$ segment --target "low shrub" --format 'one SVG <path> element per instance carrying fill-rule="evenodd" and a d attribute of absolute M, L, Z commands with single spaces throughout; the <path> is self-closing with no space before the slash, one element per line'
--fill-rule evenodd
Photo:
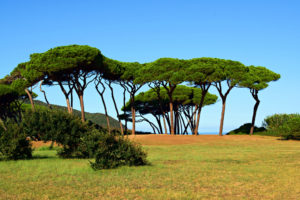
<path fill-rule="evenodd" d="M 92 130 L 86 134 L 83 135 L 80 139 L 80 143 L 76 152 L 76 157 L 83 158 L 94 158 L 97 151 L 100 147 L 100 144 L 102 140 L 106 137 L 107 133 L 99 131 L 100 130 L 94 129 Z"/>
<path fill-rule="evenodd" d="M 300 114 L 275 114 L 271 116 L 268 116 L 264 121 L 264 123 L 267 129 L 267 134 L 281 137 L 284 139 L 300 139 Z"/>
<path fill-rule="evenodd" d="M 141 146 L 128 140 L 121 137 L 115 137 L 111 135 L 105 135 L 100 142 L 100 144 L 95 156 L 95 162 L 91 162 L 91 167 L 95 170 L 115 168 L 123 165 L 134 166 L 144 165 L 148 163 L 146 159 L 147 154 L 142 150 Z"/>
<path fill-rule="evenodd" d="M 32 152 L 31 143 L 29 139 L 25 133 L 22 126 L 19 125 L 15 123 L 8 123 L 6 129 L 8 130 L 1 129 L 0 134 L 0 153 L 4 159 L 9 160 L 29 159 L 32 158 Z"/>

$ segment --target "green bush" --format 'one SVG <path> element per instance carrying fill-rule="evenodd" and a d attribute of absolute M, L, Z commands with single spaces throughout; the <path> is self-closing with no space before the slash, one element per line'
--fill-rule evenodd
<path fill-rule="evenodd" d="M 92 130 L 86 134 L 85 134 L 80 138 L 80 142 L 79 146 L 77 150 L 76 157 L 83 158 L 91 158 L 95 157 L 95 154 L 100 147 L 100 141 L 104 139 L 105 138 L 107 133 L 99 131 L 99 130 L 94 129 Z"/>
<path fill-rule="evenodd" d="M 227 135 L 233 135 L 237 134 L 240 135 L 249 134 L 250 132 L 251 127 L 251 123 L 247 123 L 245 124 L 244 124 L 238 128 L 231 131 L 226 134 Z M 266 130 L 264 127 L 256 127 L 255 125 L 254 130 L 254 134 L 257 133 L 262 132 Z"/>
<path fill-rule="evenodd" d="M 27 110 L 23 115 L 23 119 L 22 123 L 24 126 L 27 134 L 34 138 L 45 141 L 54 141 L 59 144 L 62 148 L 57 149 L 59 156 L 63 158 L 88 158 L 93 157 L 98 146 L 97 140 L 101 139 L 102 135 L 106 134 L 105 129 L 101 129 L 100 127 L 96 126 L 91 122 L 82 123 L 80 118 L 63 111 L 53 110 L 41 110 L 34 112 Z"/>
<path fill-rule="evenodd" d="M 286 139 L 300 139 L 300 115 L 298 114 L 275 114 L 271 116 L 268 116 L 264 121 L 264 123 L 267 129 L 267 134 L 283 137 L 281 138 Z"/>
<path fill-rule="evenodd" d="M 0 132 L 0 153 L 4 159 L 11 160 L 28 159 L 32 158 L 32 150 L 30 141 L 24 131 L 22 126 L 19 125 L 15 123 L 8 123 L 7 125 L 7 129 L 6 131 L 2 128 Z"/>
<path fill-rule="evenodd" d="M 146 153 L 142 150 L 141 146 L 121 137 L 115 137 L 111 135 L 105 135 L 100 142 L 100 145 L 96 153 L 95 162 L 91 162 L 91 167 L 95 170 L 115 168 L 123 165 L 134 166 L 144 165 L 147 164 Z"/>

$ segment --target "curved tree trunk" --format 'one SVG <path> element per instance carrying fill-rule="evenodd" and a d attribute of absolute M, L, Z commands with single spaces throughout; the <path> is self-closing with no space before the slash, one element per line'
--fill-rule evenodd
<path fill-rule="evenodd" d="M 28 89 L 25 89 L 25 91 L 27 94 L 29 98 L 31 104 L 32 110 L 34 113 L 35 111 L 35 107 L 32 96 Z"/>
<path fill-rule="evenodd" d="M 101 79 L 99 79 L 97 84 L 95 81 L 95 88 L 99 95 L 100 95 L 104 109 L 107 123 L 108 132 L 111 133 L 109 118 L 106 105 L 104 97 L 104 93 L 106 89 L 104 85 L 101 81 Z M 99 89 L 99 84 L 101 84 L 102 88 L 103 88 L 101 92 Z"/>
<path fill-rule="evenodd" d="M 104 99 L 103 94 L 99 95 L 101 96 L 102 101 L 105 112 L 105 114 L 107 122 L 108 132 L 111 133 L 110 123 L 108 114 L 106 104 Z"/>
<path fill-rule="evenodd" d="M 112 86 L 111 87 L 111 82 L 110 82 L 106 85 L 108 85 L 111 91 L 111 95 L 113 102 L 117 115 L 120 126 L 121 134 L 124 135 L 123 125 L 121 121 L 119 116 L 119 112 L 117 106 L 114 96 L 114 92 Z"/>
<path fill-rule="evenodd" d="M 258 107 L 260 103 L 260 100 L 257 98 L 256 97 L 256 102 L 253 110 L 252 123 L 251 124 L 250 135 L 253 135 L 255 123 L 256 115 Z"/>
<path fill-rule="evenodd" d="M 44 81 L 43 79 L 40 83 L 40 90 L 44 95 L 44 97 L 48 107 L 51 109 L 52 109 L 51 105 L 50 105 L 46 95 L 46 93 L 43 89 L 42 91 L 42 85 Z"/>
<path fill-rule="evenodd" d="M 70 113 L 71 115 L 72 111 L 70 104 L 69 97 L 67 96 L 69 96 L 62 84 L 63 83 L 59 82 L 58 83 L 66 99 L 67 106 L 68 112 L 69 113 Z"/>

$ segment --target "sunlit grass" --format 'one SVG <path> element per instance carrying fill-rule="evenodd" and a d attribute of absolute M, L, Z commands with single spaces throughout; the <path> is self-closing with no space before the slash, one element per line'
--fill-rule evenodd
<path fill-rule="evenodd" d="M 0 161 L 0 199 L 300 199 L 300 142 L 294 141 L 279 141 L 274 138 L 265 140 L 256 135 L 257 140 L 225 140 L 221 139 L 186 145 L 143 146 L 148 153 L 148 159 L 152 165 L 140 167 L 123 167 L 111 170 L 93 171 L 87 159 L 58 159 L 55 150 L 40 149 L 34 152 L 35 159 L 22 161 Z"/>

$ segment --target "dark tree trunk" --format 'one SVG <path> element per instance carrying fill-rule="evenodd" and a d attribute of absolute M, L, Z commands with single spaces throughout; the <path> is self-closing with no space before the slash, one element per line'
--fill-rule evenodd
<path fill-rule="evenodd" d="M 35 111 L 35 107 L 32 96 L 28 89 L 25 89 L 25 91 L 27 94 L 29 98 L 31 104 L 32 110 L 34 113 Z"/>
<path fill-rule="evenodd" d="M 252 94 L 254 98 L 256 101 L 253 111 L 252 122 L 251 124 L 250 135 L 253 135 L 255 124 L 256 115 L 258 107 L 260 103 L 260 99 L 259 101 L 257 93 L 259 92 L 255 90 Z"/>
<path fill-rule="evenodd" d="M 159 134 L 162 134 L 163 132 L 162 125 L 161 124 L 160 117 L 159 117 L 156 115 L 152 113 L 152 114 L 155 118 L 157 122 L 159 129 Z"/>
<path fill-rule="evenodd" d="M 171 102 L 169 103 L 170 109 L 170 119 L 171 131 L 171 135 L 174 135 L 175 134 L 174 127 L 174 121 L 173 106 L 173 102 Z"/>

